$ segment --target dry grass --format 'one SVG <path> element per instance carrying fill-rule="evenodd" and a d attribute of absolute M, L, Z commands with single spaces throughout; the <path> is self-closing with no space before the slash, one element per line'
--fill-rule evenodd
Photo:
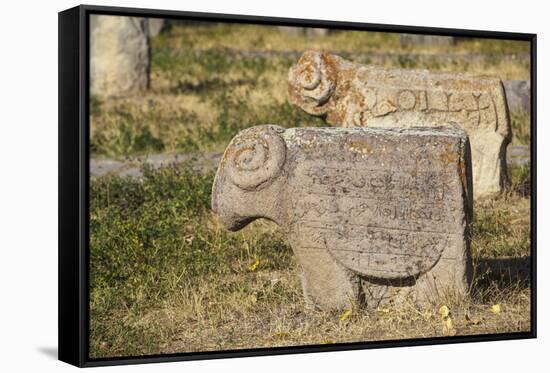
<path fill-rule="evenodd" d="M 271 272 L 261 271 L 257 273 L 224 278 L 224 286 L 204 286 L 193 289 L 182 289 L 181 293 L 160 309 L 140 315 L 130 322 L 144 323 L 155 336 L 156 346 L 138 353 L 164 353 L 321 344 L 432 337 L 456 335 L 477 335 L 481 334 L 525 331 L 529 330 L 530 294 L 519 282 L 504 289 L 487 288 L 473 300 L 443 301 L 451 310 L 452 327 L 438 314 L 439 306 L 421 310 L 413 305 L 405 305 L 398 308 L 387 307 L 374 311 L 354 309 L 344 321 L 342 313 L 305 311 L 300 292 L 300 287 L 294 272 Z M 220 299 L 220 293 L 225 293 L 227 287 L 239 287 L 245 281 L 249 284 L 246 291 L 236 291 Z M 275 291 L 285 295 L 279 299 L 267 298 Z M 496 314 L 491 311 L 493 304 L 500 304 L 501 312 Z"/>
<path fill-rule="evenodd" d="M 173 279 L 173 288 L 157 305 L 140 310 L 127 309 L 111 312 L 107 319 L 98 320 L 111 332 L 102 334 L 92 333 L 94 357 L 236 349 L 401 339 L 530 331 L 530 291 L 527 279 L 513 276 L 501 277 L 487 269 L 478 278 L 471 298 L 453 299 L 441 299 L 440 303 L 423 309 L 412 304 L 368 310 L 355 307 L 344 321 L 344 313 L 326 312 L 307 310 L 304 303 L 294 261 L 290 260 L 289 267 L 281 270 L 271 270 L 260 267 L 254 271 L 250 269 L 257 259 L 243 258 L 227 265 L 241 269 L 224 276 L 211 276 L 188 283 L 181 279 Z M 438 311 L 445 304 L 450 310 L 451 327 Z M 491 311 L 493 305 L 500 305 L 499 314 Z M 243 235 L 252 234 L 259 227 L 252 227 Z"/>
<path fill-rule="evenodd" d="M 308 49 L 334 52 L 359 62 L 380 64 L 388 67 L 427 68 L 432 70 L 470 72 L 474 73 L 495 74 L 504 79 L 529 79 L 529 59 L 525 58 L 529 50 L 529 43 L 520 41 L 461 38 L 453 45 L 409 46 L 400 45 L 398 33 L 352 31 L 334 32 L 322 37 L 309 36 L 305 34 L 291 35 L 279 32 L 276 27 L 248 25 L 237 25 L 219 24 L 214 26 L 200 27 L 176 26 L 169 32 L 156 39 L 153 47 L 160 49 L 167 49 L 180 53 L 189 48 L 199 51 L 208 51 L 212 49 L 219 49 L 229 53 L 243 52 L 248 55 L 256 53 L 273 56 L 290 55 L 295 59 L 296 55 Z M 440 58 L 447 55 L 451 58 Z"/>
<path fill-rule="evenodd" d="M 529 52 L 529 46 L 526 42 L 506 40 L 466 38 L 461 39 L 454 45 L 415 46 L 413 51 L 412 46 L 401 46 L 399 40 L 399 33 L 356 31 L 334 32 L 322 37 L 311 36 L 304 33 L 297 32 L 289 34 L 279 32 L 278 27 L 270 26 L 246 25 L 202 22 L 198 22 L 191 24 L 183 23 L 173 27 L 170 31 L 159 36 L 155 41 L 155 46 L 176 49 L 187 47 L 198 49 L 220 48 L 253 51 L 278 51 L 282 52 L 295 51 L 302 52 L 305 45 L 309 45 L 311 49 L 336 50 L 347 52 L 381 52 L 448 53 L 465 53 L 506 54 Z"/>

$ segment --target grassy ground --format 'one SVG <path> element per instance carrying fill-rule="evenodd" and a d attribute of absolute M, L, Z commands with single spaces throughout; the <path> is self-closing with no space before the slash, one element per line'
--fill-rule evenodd
<path fill-rule="evenodd" d="M 273 224 L 259 220 L 239 233 L 229 233 L 219 225 L 209 208 L 210 190 L 213 173 L 199 174 L 187 165 L 180 165 L 155 171 L 146 170 L 143 181 L 128 178 L 110 177 L 97 178 L 91 185 L 91 350 L 94 357 L 326 343 L 522 331 L 529 330 L 530 294 L 527 272 L 520 267 L 527 262 L 530 250 L 529 192 L 528 169 L 514 167 L 512 188 L 500 197 L 476 202 L 477 219 L 473 225 L 473 253 L 478 271 L 470 299 L 446 299 L 425 309 L 409 305 L 372 311 L 354 308 L 349 315 L 327 312 L 305 311 L 295 262 L 288 243 Z M 438 313 L 443 304 L 451 310 L 450 322 Z M 512 258 L 512 265 L 498 266 L 504 258 Z M 490 310 L 499 304 L 500 312 Z"/>
<path fill-rule="evenodd" d="M 92 179 L 90 212 L 91 260 L 91 357 L 123 356 L 177 352 L 332 343 L 358 341 L 525 331 L 530 328 L 530 286 L 525 265 L 530 253 L 530 170 L 528 165 L 511 169 L 512 185 L 505 194 L 476 202 L 472 246 L 477 272 L 470 298 L 445 299 L 424 309 L 409 305 L 368 311 L 357 307 L 345 313 L 305 311 L 295 260 L 283 234 L 272 223 L 257 221 L 238 233 L 227 233 L 218 223 L 209 208 L 213 172 L 196 172 L 191 163 L 155 170 L 146 169 L 142 180 L 109 176 Z M 274 123 L 288 127 L 300 125 L 321 126 L 322 122 L 289 105 L 286 100 L 286 73 L 296 57 L 284 52 L 318 48 L 357 54 L 357 58 L 366 61 L 371 53 L 383 52 L 396 54 L 384 64 L 405 67 L 427 67 L 431 69 L 496 73 L 504 79 L 528 79 L 528 67 L 524 62 L 501 58 L 504 54 L 525 53 L 525 45 L 507 42 L 483 41 L 461 41 L 454 47 L 427 48 L 413 51 L 399 46 L 397 35 L 374 33 L 336 33 L 325 38 L 287 37 L 272 29 L 248 26 L 192 27 L 179 26 L 153 40 L 152 90 L 144 94 L 113 100 L 92 99 L 91 150 L 95 157 L 165 152 L 202 152 L 223 150 L 231 137 L 241 129 L 257 124 Z M 449 52 L 482 54 L 483 58 L 469 64 L 466 59 L 442 65 L 420 55 Z M 529 115 L 512 115 L 515 144 L 529 144 Z"/>

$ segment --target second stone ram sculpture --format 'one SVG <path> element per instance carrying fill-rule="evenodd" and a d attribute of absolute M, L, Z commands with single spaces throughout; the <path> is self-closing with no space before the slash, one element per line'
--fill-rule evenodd
<path fill-rule="evenodd" d="M 502 191 L 507 182 L 506 149 L 511 139 L 511 128 L 504 90 L 501 82 L 498 78 L 460 73 L 442 73 L 422 70 L 391 69 L 353 63 L 335 55 L 310 51 L 304 53 L 296 64 L 290 69 L 288 91 L 290 101 L 312 115 L 325 117 L 327 122 L 336 126 L 349 127 L 392 127 L 423 126 L 434 127 L 443 126 L 461 128 L 468 134 L 472 149 L 474 196 L 479 197 Z"/>
<path fill-rule="evenodd" d="M 436 302 L 446 292 L 467 293 L 471 272 L 470 249 L 468 228 L 472 213 L 470 148 L 467 136 L 462 130 L 439 128 L 381 129 L 361 128 L 303 128 L 285 129 L 270 124 L 246 129 L 235 136 L 225 151 L 215 177 L 212 193 L 212 207 L 228 230 L 237 231 L 257 218 L 266 218 L 278 224 L 286 234 L 298 261 L 305 296 L 309 303 L 323 309 L 343 309 L 358 301 L 372 307 L 408 299 L 417 303 Z"/>

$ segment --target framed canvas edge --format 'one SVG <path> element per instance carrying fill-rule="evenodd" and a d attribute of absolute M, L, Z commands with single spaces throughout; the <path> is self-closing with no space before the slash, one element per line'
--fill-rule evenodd
<path fill-rule="evenodd" d="M 268 25 L 308 27 L 318 27 L 336 29 L 405 33 L 426 34 L 432 35 L 502 39 L 530 41 L 537 34 L 531 33 L 524 33 L 486 30 L 462 29 L 408 25 L 385 24 L 343 21 L 280 17 L 200 12 L 141 8 L 119 7 L 88 5 L 81 5 L 80 7 L 91 14 L 117 15 L 160 18 L 170 18 L 206 21 L 220 21 L 236 23 L 248 23 Z"/>
<path fill-rule="evenodd" d="M 448 344 L 491 342 L 530 339 L 537 338 L 530 332 L 520 332 L 516 333 L 507 333 L 449 337 L 443 337 L 416 339 L 391 340 L 353 343 L 342 343 L 327 345 L 290 346 L 286 347 L 215 351 L 208 351 L 196 353 L 182 353 L 128 357 L 120 357 L 96 359 L 88 359 L 82 367 L 89 367 L 166 362 L 201 360 L 266 356 L 274 356 L 294 354 L 331 352 L 405 347 L 428 346 Z"/>
<path fill-rule="evenodd" d="M 86 123 L 84 110 L 85 100 L 81 95 L 85 90 L 82 41 L 85 36 L 83 32 L 82 11 L 80 6 L 58 13 L 58 184 L 58 332 L 58 359 L 74 365 L 83 366 L 86 360 L 85 347 L 86 332 L 83 323 L 85 319 L 85 277 L 87 273 L 85 257 L 86 253 L 84 223 L 83 218 L 86 214 L 83 210 L 86 201 L 82 193 L 85 189 L 85 140 L 84 132 Z"/>
<path fill-rule="evenodd" d="M 531 112 L 530 117 L 531 123 L 530 132 L 530 157 L 531 195 L 530 214 L 531 224 L 530 228 L 531 250 L 530 272 L 531 290 L 531 332 L 536 339 L 537 334 L 537 243 L 537 215 L 536 211 L 537 201 L 537 112 L 537 35 L 533 33 L 530 41 L 531 49 L 530 73 L 531 85 L 531 93 L 530 100 Z"/>
<path fill-rule="evenodd" d="M 181 361 L 323 352 L 366 349 L 512 340 L 536 338 L 536 268 L 536 59 L 536 34 L 479 30 L 470 30 L 417 26 L 407 26 L 351 22 L 211 13 L 86 5 L 81 5 L 58 13 L 58 81 L 59 85 L 58 108 L 59 112 L 58 125 L 58 178 L 59 183 L 58 222 L 59 241 L 58 246 L 58 340 L 59 360 L 81 367 Z M 304 27 L 321 27 L 338 29 L 425 34 L 529 41 L 531 45 L 531 271 L 531 330 L 526 332 L 379 341 L 250 349 L 103 358 L 99 359 L 90 358 L 89 343 L 90 320 L 89 299 L 89 175 L 89 39 L 88 30 L 89 16 L 93 14 L 188 19 L 194 20 Z M 65 33 L 68 29 L 78 32 L 76 36 Z"/>

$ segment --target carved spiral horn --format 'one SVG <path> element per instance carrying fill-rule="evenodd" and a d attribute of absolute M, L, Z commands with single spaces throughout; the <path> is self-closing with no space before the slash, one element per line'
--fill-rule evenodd
<path fill-rule="evenodd" d="M 289 82 L 291 89 L 295 90 L 310 110 L 323 105 L 329 100 L 336 86 L 336 75 L 329 63 L 326 56 L 322 52 L 308 51 L 303 54 L 295 65 L 289 70 Z"/>
<path fill-rule="evenodd" d="M 259 190 L 269 185 L 279 174 L 284 164 L 286 156 L 286 146 L 284 141 L 278 133 L 285 130 L 277 126 L 267 125 L 255 127 L 241 132 L 233 139 L 224 156 L 225 160 L 225 168 L 231 181 L 237 186 L 246 190 Z"/>

